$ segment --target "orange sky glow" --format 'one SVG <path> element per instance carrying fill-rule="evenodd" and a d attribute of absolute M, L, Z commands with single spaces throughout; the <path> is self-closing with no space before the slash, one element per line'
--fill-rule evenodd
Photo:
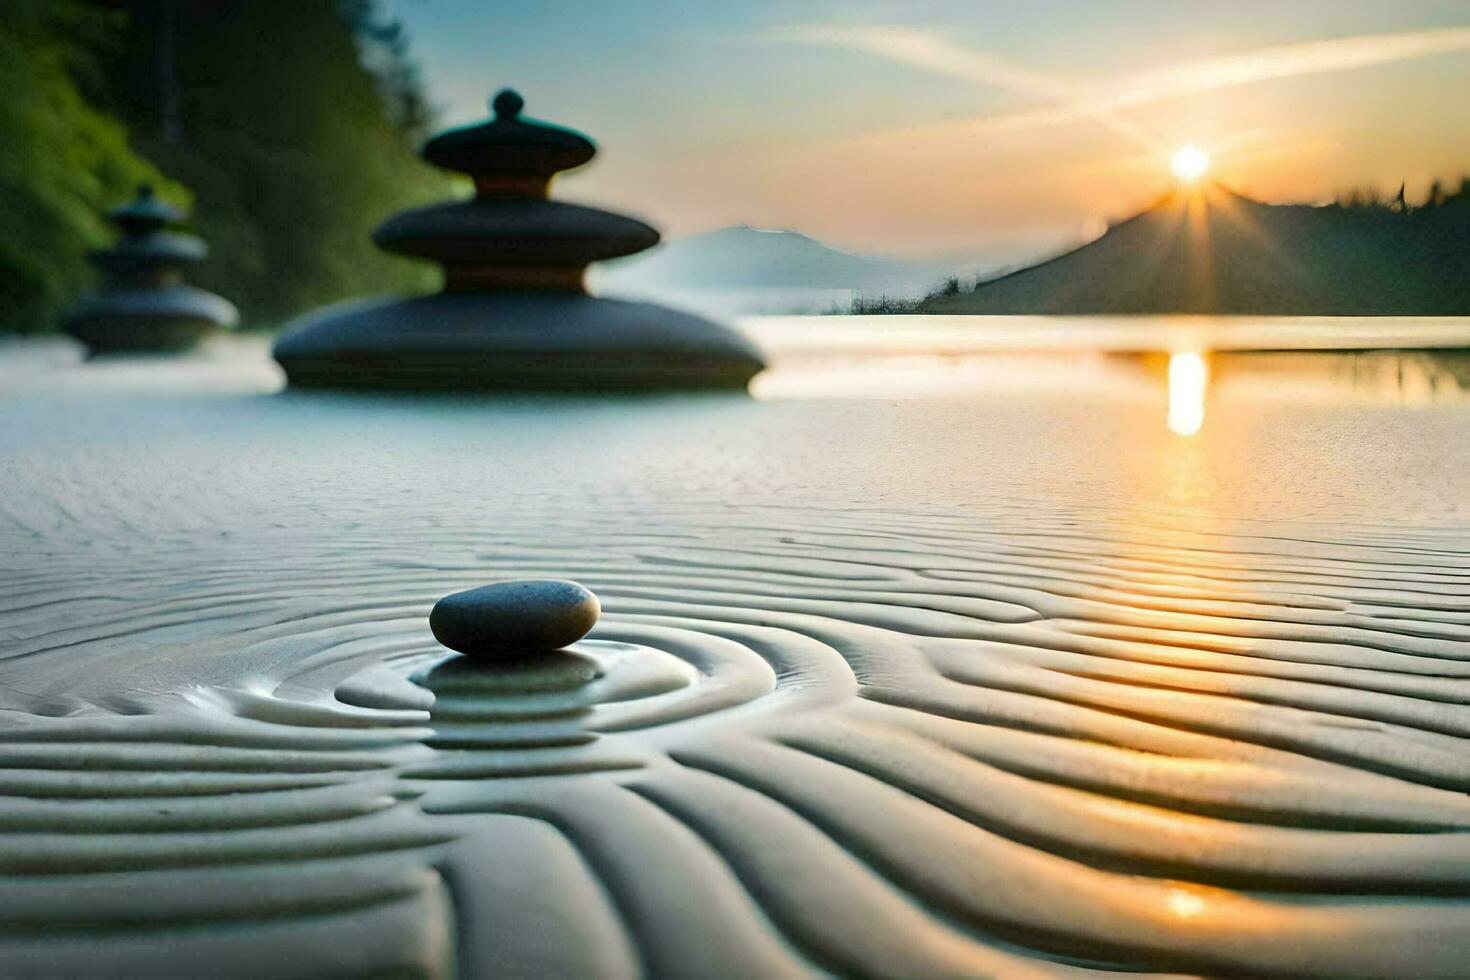
<path fill-rule="evenodd" d="M 677 236 L 732 224 L 794 228 L 850 249 L 907 256 L 1023 258 L 1083 240 L 1156 199 L 1171 186 L 1170 161 L 1181 145 L 1196 145 L 1211 157 L 1211 177 L 1265 201 L 1318 201 L 1369 184 L 1391 194 L 1405 180 L 1412 198 L 1434 180 L 1470 175 L 1470 135 L 1462 94 L 1470 89 L 1470 1 L 1410 0 L 1394 5 L 1333 3 L 1180 5 L 1137 0 L 1111 5 L 1045 0 L 1017 11 L 998 4 L 756 2 L 720 15 L 654 0 L 622 19 L 599 22 L 586 6 L 552 1 L 489 34 L 455 22 L 456 0 L 400 0 L 399 12 L 413 34 L 446 123 L 482 115 L 484 93 L 501 84 L 517 84 L 528 97 L 528 112 L 586 129 L 603 146 L 603 156 L 585 173 L 566 178 L 558 193 L 645 214 Z"/>

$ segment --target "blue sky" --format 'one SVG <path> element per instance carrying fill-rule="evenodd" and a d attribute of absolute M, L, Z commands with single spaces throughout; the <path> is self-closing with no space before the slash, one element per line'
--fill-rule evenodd
<path fill-rule="evenodd" d="M 913 0 L 906 2 L 595 0 L 393 0 L 387 9 L 406 23 L 445 124 L 481 118 L 488 93 L 510 83 L 527 97 L 528 113 L 581 128 L 599 142 L 603 153 L 587 171 L 560 182 L 557 193 L 644 214 L 677 235 L 738 222 L 799 229 L 847 248 L 907 255 L 1002 256 L 1072 241 L 1157 197 L 1168 185 L 1168 149 L 1190 141 L 1212 152 L 1220 179 L 1267 200 L 1313 200 L 1357 184 L 1417 185 L 1470 170 L 1470 0 L 1295 0 L 1169 3 L 1156 0 Z"/>

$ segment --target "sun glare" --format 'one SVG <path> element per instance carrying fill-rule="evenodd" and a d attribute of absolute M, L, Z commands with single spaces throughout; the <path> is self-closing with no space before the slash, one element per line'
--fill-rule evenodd
<path fill-rule="evenodd" d="M 1181 180 L 1187 182 L 1197 181 L 1208 171 L 1210 164 L 1210 156 L 1197 146 L 1191 144 L 1179 148 L 1172 157 L 1171 168 L 1174 175 Z"/>
<path fill-rule="evenodd" d="M 1203 425 L 1205 414 L 1205 400 L 1209 378 L 1209 364 L 1199 352 L 1175 352 L 1170 355 L 1168 366 L 1168 405 L 1167 424 L 1169 429 L 1178 435 L 1191 436 L 1197 433 Z"/>

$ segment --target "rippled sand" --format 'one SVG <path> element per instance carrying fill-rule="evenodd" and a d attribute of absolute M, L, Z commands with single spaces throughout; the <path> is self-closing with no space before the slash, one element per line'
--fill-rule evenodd
<path fill-rule="evenodd" d="M 1259 400 L 1217 405 L 1199 436 L 1185 440 L 1163 428 L 1162 402 L 1143 384 L 961 402 L 763 403 L 731 399 L 461 403 L 267 395 L 264 374 L 135 364 L 76 368 L 8 391 L 0 418 L 0 542 L 11 557 L 0 576 L 0 973 L 485 975 L 1061 974 L 1094 971 L 1461 976 L 1470 957 L 1470 521 L 1470 407 L 1303 406 Z M 575 577 L 599 593 L 606 614 L 589 639 L 529 672 L 467 671 L 433 643 L 424 616 L 442 593 L 523 575 Z"/>

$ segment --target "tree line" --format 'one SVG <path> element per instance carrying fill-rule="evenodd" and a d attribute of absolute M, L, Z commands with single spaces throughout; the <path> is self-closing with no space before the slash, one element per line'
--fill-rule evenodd
<path fill-rule="evenodd" d="M 0 331 L 31 332 L 52 329 L 60 312 L 91 280 L 85 253 L 112 238 L 102 213 L 131 197 L 139 181 L 152 182 L 164 198 L 193 212 L 193 228 L 210 242 L 212 257 L 190 279 L 235 301 L 250 324 L 268 325 L 319 304 L 354 295 L 428 288 L 432 269 L 385 255 L 369 242 L 371 227 L 393 211 L 444 196 L 446 178 L 418 160 L 414 150 L 433 121 L 402 27 L 383 18 L 374 0 L 6 0 L 0 6 L 0 232 Z"/>
<path fill-rule="evenodd" d="M 1457 188 L 1438 179 L 1432 181 L 1421 201 L 1411 203 L 1406 193 L 1407 183 L 1401 184 L 1396 195 L 1386 195 L 1378 188 L 1371 185 L 1353 188 L 1337 195 L 1333 203 L 1340 208 L 1349 209 L 1382 211 L 1407 214 L 1431 212 L 1447 206 L 1459 206 L 1470 202 L 1470 177 L 1460 177 Z"/>

